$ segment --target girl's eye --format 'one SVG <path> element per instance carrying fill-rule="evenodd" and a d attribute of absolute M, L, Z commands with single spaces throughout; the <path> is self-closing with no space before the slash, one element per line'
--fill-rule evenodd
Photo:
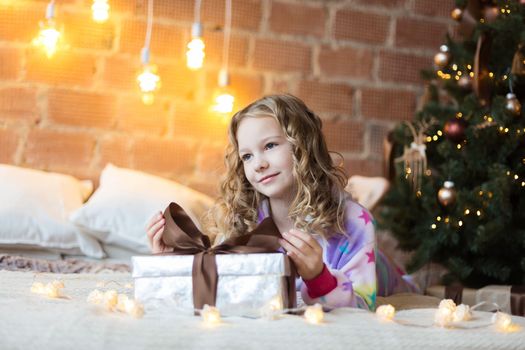
<path fill-rule="evenodd" d="M 271 149 L 277 146 L 279 144 L 272 142 L 268 143 L 265 147 L 265 149 Z"/>
<path fill-rule="evenodd" d="M 250 154 L 245 154 L 241 156 L 241 160 L 244 162 L 249 160 L 251 156 Z"/>

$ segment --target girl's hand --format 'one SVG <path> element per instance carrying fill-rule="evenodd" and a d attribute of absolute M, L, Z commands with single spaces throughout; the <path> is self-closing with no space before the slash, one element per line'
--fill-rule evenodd
<path fill-rule="evenodd" d="M 280 239 L 280 243 L 287 252 L 288 255 L 296 265 L 298 274 L 305 280 L 310 280 L 320 275 L 324 267 L 323 256 L 322 257 L 323 251 L 319 243 L 309 234 L 299 230 L 293 229 L 284 233 L 283 234 L 284 239 Z"/>
<path fill-rule="evenodd" d="M 158 212 L 150 219 L 146 227 L 147 235 L 150 246 L 153 254 L 159 253 L 170 252 L 174 251 L 173 247 L 166 246 L 161 239 L 165 224 L 165 219 L 163 216 L 162 212 Z"/>

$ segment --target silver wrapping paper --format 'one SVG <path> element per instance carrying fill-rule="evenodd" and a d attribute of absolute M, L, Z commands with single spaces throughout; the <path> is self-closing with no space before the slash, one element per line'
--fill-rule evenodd
<path fill-rule="evenodd" d="M 222 315 L 230 315 L 254 317 L 259 317 L 263 308 L 275 297 L 280 297 L 282 301 L 286 301 L 286 284 L 285 277 L 291 273 L 289 263 L 284 254 L 272 253 L 270 254 L 235 254 L 217 255 L 216 259 L 219 278 L 218 280 L 216 305 Z M 135 286 L 135 298 L 143 303 L 147 307 L 170 306 L 193 313 L 192 278 L 193 255 L 169 255 L 167 256 L 132 256 L 133 275 Z"/>

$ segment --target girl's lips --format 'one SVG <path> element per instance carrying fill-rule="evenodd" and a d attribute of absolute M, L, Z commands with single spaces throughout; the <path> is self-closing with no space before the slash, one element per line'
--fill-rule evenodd
<path fill-rule="evenodd" d="M 260 180 L 259 179 L 259 183 L 265 184 L 273 180 L 279 173 L 275 173 L 277 174 L 274 174 L 264 177 Z"/>

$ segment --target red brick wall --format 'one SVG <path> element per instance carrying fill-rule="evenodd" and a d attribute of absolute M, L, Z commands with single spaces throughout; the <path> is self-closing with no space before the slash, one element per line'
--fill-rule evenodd
<path fill-rule="evenodd" d="M 107 162 L 165 176 L 212 194 L 222 170 L 222 156 L 225 143 L 226 123 L 208 112 L 221 62 L 224 0 L 202 0 L 202 14 L 207 48 L 205 68 L 197 73 L 185 68 L 185 45 L 190 36 L 194 2 L 190 0 L 155 0 L 151 53 L 152 61 L 158 65 L 163 85 L 153 106 L 145 106 L 141 103 L 135 78 L 140 65 L 139 53 L 144 41 L 147 0 L 110 0 L 111 16 L 107 24 L 95 24 L 90 17 L 90 0 L 57 0 L 57 21 L 62 24 L 69 47 L 49 59 L 29 44 L 38 31 L 38 22 L 43 18 L 47 0 L 23 1 L 7 0 L 0 3 L 0 162 L 72 174 L 79 177 L 96 179 Z M 411 118 L 422 89 L 419 70 L 430 66 L 435 53 L 453 24 L 448 16 L 454 0 L 350 0 L 344 1 L 300 0 L 234 0 L 230 63 L 232 83 L 239 108 L 266 93 L 290 92 L 302 98 L 325 120 L 324 129 L 330 149 L 342 153 L 349 174 L 382 175 L 382 141 L 387 131 L 398 121 Z"/>

